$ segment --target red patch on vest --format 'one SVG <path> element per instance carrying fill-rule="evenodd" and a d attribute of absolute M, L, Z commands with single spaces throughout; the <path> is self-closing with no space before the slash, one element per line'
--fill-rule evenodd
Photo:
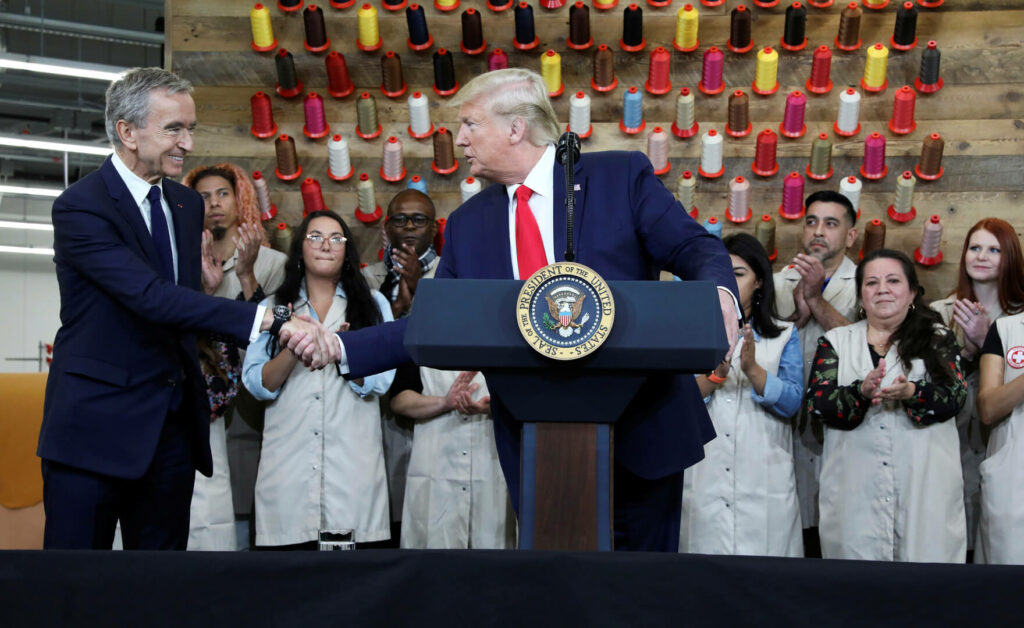
<path fill-rule="evenodd" d="M 1024 368 L 1024 346 L 1016 346 L 1009 349 L 1006 354 L 1006 360 L 1007 364 L 1016 369 Z"/>

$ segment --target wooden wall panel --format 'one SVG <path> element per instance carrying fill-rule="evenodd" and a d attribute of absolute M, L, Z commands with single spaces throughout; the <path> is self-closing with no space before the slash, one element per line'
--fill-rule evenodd
<path fill-rule="evenodd" d="M 808 134 L 797 140 L 779 139 L 780 174 L 766 179 L 751 177 L 754 214 L 772 213 L 778 221 L 779 269 L 798 251 L 801 225 L 778 219 L 783 174 L 806 166 L 812 138 L 824 130 L 833 138 L 835 175 L 824 183 L 807 181 L 806 189 L 837 188 L 840 178 L 855 173 L 863 158 L 863 137 L 877 129 L 886 135 L 889 175 L 881 181 L 864 181 L 861 225 L 876 217 L 887 222 L 887 245 L 910 252 L 919 244 L 925 216 L 938 213 L 944 220 L 944 262 L 921 273 L 929 296 L 937 297 L 951 289 L 965 232 L 983 216 L 999 216 L 1018 226 L 1024 187 L 1024 0 L 948 0 L 938 9 L 919 8 L 918 47 L 908 53 L 890 49 L 887 90 L 879 95 L 862 92 L 860 115 L 863 132 L 851 139 L 831 134 L 841 86 L 856 85 L 863 74 L 866 46 L 890 39 L 897 3 L 879 12 L 866 10 L 860 31 L 865 47 L 852 54 L 834 50 L 831 77 L 837 87 L 826 96 L 809 96 L 806 112 Z M 340 100 L 327 96 L 323 55 L 306 53 L 301 12 L 287 14 L 269 2 L 275 36 L 293 55 L 306 90 L 324 95 L 330 129 L 347 137 L 355 171 L 372 173 L 378 203 L 383 206 L 406 183 L 389 184 L 378 177 L 384 140 L 391 134 L 403 140 L 406 170 L 423 177 L 442 217 L 459 205 L 459 183 L 469 172 L 460 159 L 460 171 L 444 178 L 431 172 L 432 143 L 409 138 L 406 97 L 390 99 L 381 94 L 380 58 L 387 49 L 399 53 L 408 88 L 429 94 L 433 124 L 457 129 L 457 109 L 433 92 L 432 53 L 441 46 L 452 50 L 459 84 L 486 70 L 486 54 L 472 58 L 460 52 L 461 12 L 470 6 L 481 12 L 488 51 L 498 46 L 509 54 L 510 65 L 540 70 L 540 55 L 550 47 L 560 52 L 566 93 L 553 101 L 560 120 L 567 121 L 570 95 L 580 89 L 591 95 L 594 136 L 584 142 L 584 151 L 625 148 L 646 151 L 646 134 L 627 136 L 618 130 L 624 89 L 645 82 L 650 51 L 659 45 L 671 48 L 680 1 L 661 9 L 642 4 L 647 49 L 631 54 L 618 49 L 625 1 L 611 11 L 590 10 L 594 41 L 613 47 L 619 88 L 605 95 L 590 89 L 593 50 L 580 52 L 567 48 L 569 6 L 549 11 L 532 2 L 540 47 L 528 53 L 513 49 L 513 12 L 493 13 L 481 0 L 463 0 L 458 10 L 446 14 L 425 2 L 426 21 L 436 44 L 427 52 L 414 52 L 405 45 L 408 34 L 404 10 L 391 13 L 374 0 L 384 47 L 370 54 L 357 49 L 357 6 L 339 11 L 323 3 L 332 50 L 344 53 L 357 94 Z M 702 221 L 712 215 L 722 220 L 728 201 L 728 180 L 739 174 L 749 178 L 757 130 L 779 127 L 787 92 L 805 87 L 815 46 L 833 43 L 844 1 L 826 9 L 808 8 L 807 49 L 797 53 L 780 51 L 778 94 L 766 98 L 749 93 L 756 66 L 756 49 L 767 44 L 777 48 L 783 30 L 786 1 L 771 9 L 759 9 L 750 2 L 730 0 L 718 8 L 698 5 L 700 50 L 690 53 L 672 52 L 672 92 L 661 97 L 644 93 L 644 114 L 649 128 L 670 126 L 675 117 L 675 96 L 683 85 L 696 91 L 696 113 L 702 131 L 725 128 L 728 91 L 740 87 L 749 94 L 754 133 L 743 139 L 727 139 L 724 148 L 726 174 L 719 179 L 698 181 L 696 200 Z M 177 0 L 168 3 L 170 67 L 195 83 L 200 126 L 189 167 L 228 159 L 269 175 L 275 166 L 273 141 L 250 136 L 249 96 L 260 89 L 272 94 L 276 77 L 272 54 L 250 50 L 249 2 L 235 0 Z M 335 183 L 327 177 L 326 141 L 302 137 L 302 99 L 285 100 L 273 94 L 273 112 L 281 131 L 295 137 L 303 175 L 319 179 L 328 205 L 340 211 L 355 230 L 364 262 L 376 259 L 380 225 L 362 226 L 352 215 L 356 202 L 354 181 Z M 936 182 L 918 181 L 915 203 L 919 218 L 903 226 L 888 219 L 884 211 L 894 200 L 896 176 L 916 163 L 923 137 L 936 130 L 945 138 L 944 177 Z M 939 42 L 944 89 L 933 95 L 917 95 L 916 131 L 898 137 L 887 130 L 894 90 L 918 76 L 922 46 L 931 38 Z M 725 50 L 725 93 L 711 98 L 697 92 L 703 51 L 713 44 L 722 48 L 729 35 L 731 9 L 741 3 L 752 9 L 754 51 L 740 56 Z M 355 136 L 355 97 L 361 90 L 374 94 L 384 131 L 376 140 L 364 141 Z M 700 149 L 700 138 L 670 140 L 671 172 L 661 178 L 671 190 L 683 170 L 696 170 Z M 303 210 L 297 184 L 268 178 L 282 219 L 297 224 Z M 740 225 L 725 224 L 725 233 L 754 230 L 753 221 Z"/>

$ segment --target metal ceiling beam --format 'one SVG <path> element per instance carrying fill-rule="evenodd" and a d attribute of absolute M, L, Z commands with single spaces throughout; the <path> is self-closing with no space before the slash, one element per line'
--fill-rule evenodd
<path fill-rule="evenodd" d="M 164 33 L 158 33 L 125 29 L 98 25 L 51 19 L 37 16 L 23 15 L 7 12 L 0 12 L 0 25 L 28 30 L 85 37 L 109 41 L 132 43 L 149 47 L 158 47 L 164 45 L 165 39 Z"/>

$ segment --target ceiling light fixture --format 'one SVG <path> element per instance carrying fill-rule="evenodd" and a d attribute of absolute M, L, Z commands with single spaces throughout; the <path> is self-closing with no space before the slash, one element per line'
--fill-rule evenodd
<path fill-rule="evenodd" d="M 56 198 L 64 191 L 57 188 L 43 188 L 28 186 L 23 186 L 0 184 L 0 194 L 5 194 L 29 196 L 38 196 Z"/>
<path fill-rule="evenodd" d="M 5 53 L 0 53 L 0 68 L 26 71 L 63 76 L 71 78 L 81 78 L 111 82 L 118 79 L 127 72 L 128 68 L 67 60 L 27 55 Z"/>
<path fill-rule="evenodd" d="M 38 223 L 0 220 L 0 228 L 41 231 L 53 232 L 53 225 L 49 223 Z"/>
<path fill-rule="evenodd" d="M 12 246 L 0 245 L 0 253 L 28 254 L 31 255 L 44 255 L 53 256 L 55 251 L 51 248 L 33 247 Z"/>
<path fill-rule="evenodd" d="M 92 143 L 69 140 L 56 141 L 52 140 L 29 139 L 30 136 L 4 134 L 0 134 L 0 146 L 6 146 L 60 152 L 74 153 L 106 156 L 112 153 L 113 149 L 109 146 L 100 146 Z"/>

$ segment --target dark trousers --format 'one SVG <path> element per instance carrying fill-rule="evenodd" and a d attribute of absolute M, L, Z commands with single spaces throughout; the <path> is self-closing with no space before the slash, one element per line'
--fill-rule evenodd
<path fill-rule="evenodd" d="M 641 551 L 678 552 L 683 480 L 682 472 L 653 480 L 644 479 L 630 472 L 620 464 L 616 464 L 614 470 L 614 550 L 619 551 Z"/>
<path fill-rule="evenodd" d="M 137 479 L 122 479 L 45 460 L 42 465 L 45 515 L 44 549 L 111 549 L 116 526 L 119 519 L 124 549 L 161 550 L 185 550 L 187 544 L 189 529 L 189 513 L 195 474 L 187 438 L 178 413 L 172 413 L 165 422 L 153 460 L 144 475 Z"/>

